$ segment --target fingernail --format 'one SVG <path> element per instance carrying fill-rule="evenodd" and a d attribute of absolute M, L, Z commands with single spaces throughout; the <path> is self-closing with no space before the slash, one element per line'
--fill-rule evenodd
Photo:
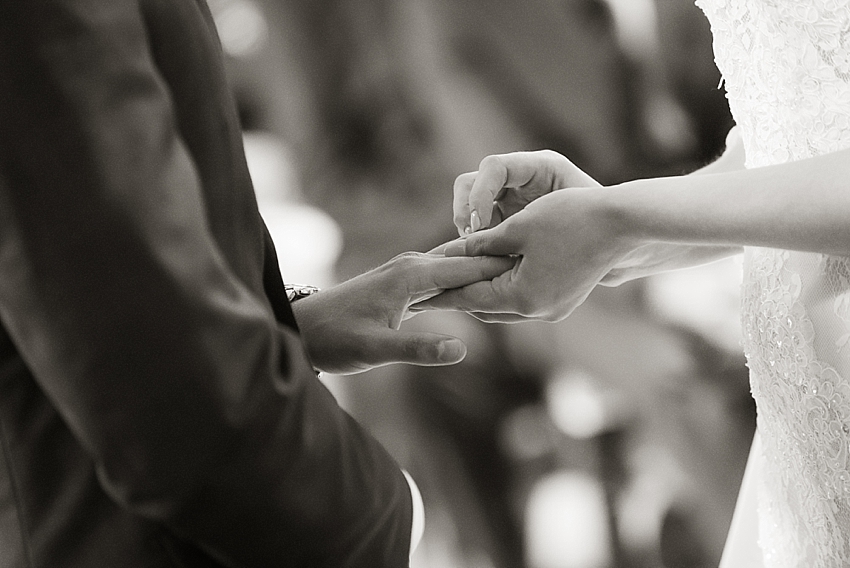
<path fill-rule="evenodd" d="M 466 347 L 463 342 L 457 339 L 441 341 L 438 346 L 438 361 L 445 363 L 454 363 L 463 360 L 466 354 Z"/>
<path fill-rule="evenodd" d="M 472 232 L 478 231 L 481 227 L 481 222 L 479 214 L 476 210 L 473 210 L 470 215 L 470 226 Z"/>
<path fill-rule="evenodd" d="M 447 244 L 444 250 L 444 256 L 450 257 L 451 256 L 466 256 L 466 243 L 464 239 L 458 239 Z"/>

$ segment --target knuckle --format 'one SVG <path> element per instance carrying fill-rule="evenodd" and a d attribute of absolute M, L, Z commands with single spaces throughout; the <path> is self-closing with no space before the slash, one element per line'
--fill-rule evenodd
<path fill-rule="evenodd" d="M 403 252 L 392 258 L 387 264 L 392 272 L 398 272 L 402 273 L 400 277 L 408 294 L 414 293 L 421 289 L 423 257 L 419 253 L 411 252 Z"/>
<path fill-rule="evenodd" d="M 479 165 L 479 171 L 492 170 L 501 170 L 505 169 L 504 158 L 500 155 L 493 154 L 489 155 L 482 159 Z"/>
<path fill-rule="evenodd" d="M 515 241 L 522 238 L 522 229 L 517 219 L 523 219 L 519 212 L 511 217 L 507 220 L 499 225 L 498 227 L 501 232 L 502 237 L 511 241 Z"/>
<path fill-rule="evenodd" d="M 546 163 L 548 168 L 551 168 L 554 172 L 558 172 L 565 168 L 570 168 L 574 167 L 567 157 L 551 149 L 541 150 L 541 160 Z"/>
<path fill-rule="evenodd" d="M 547 160 L 558 161 L 564 158 L 561 154 L 553 150 L 549 149 L 538 150 L 538 155 L 542 158 Z"/>
<path fill-rule="evenodd" d="M 476 176 L 477 172 L 466 172 L 456 177 L 453 187 L 456 194 L 466 190 L 468 187 L 474 180 Z"/>
<path fill-rule="evenodd" d="M 482 252 L 485 246 L 485 239 L 481 238 L 475 239 L 467 239 L 465 245 L 465 256 L 474 256 L 472 257 L 482 256 Z"/>
<path fill-rule="evenodd" d="M 392 258 L 390 262 L 396 265 L 406 268 L 412 268 L 422 263 L 419 253 L 409 251 L 407 252 L 403 252 Z"/>

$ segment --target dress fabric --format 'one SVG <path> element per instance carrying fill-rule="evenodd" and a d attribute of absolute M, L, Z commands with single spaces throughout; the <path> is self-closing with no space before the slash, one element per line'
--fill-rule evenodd
<path fill-rule="evenodd" d="M 836 568 L 850 566 L 850 258 L 765 248 L 746 248 L 745 255 L 742 306 L 743 342 L 750 372 L 751 390 L 757 405 L 757 435 L 723 560 L 723 568 Z M 797 160 L 850 147 L 850 0 L 697 0 L 712 25 L 716 63 L 722 74 L 730 107 L 744 139 L 748 169 Z M 755 540 L 761 547 L 761 558 L 754 559 Z"/>

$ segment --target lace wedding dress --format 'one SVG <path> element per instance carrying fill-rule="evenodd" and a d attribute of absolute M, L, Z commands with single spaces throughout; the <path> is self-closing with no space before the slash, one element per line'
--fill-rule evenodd
<path fill-rule="evenodd" d="M 746 249 L 742 312 L 744 347 L 750 369 L 751 389 L 758 408 L 758 429 L 721 567 L 726 568 L 850 568 L 850 258 L 772 249 Z M 697 0 L 712 25 L 716 62 L 723 75 L 729 103 L 744 140 L 749 168 L 802 159 L 850 147 L 850 0 Z"/>

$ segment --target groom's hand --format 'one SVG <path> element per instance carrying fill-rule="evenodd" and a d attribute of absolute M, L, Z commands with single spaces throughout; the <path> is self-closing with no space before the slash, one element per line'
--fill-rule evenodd
<path fill-rule="evenodd" d="M 453 206 L 454 222 L 460 235 L 470 234 L 484 228 L 494 227 L 540 197 L 559 189 L 575 187 L 596 187 L 598 183 L 561 154 L 550 150 L 532 151 L 487 156 L 481 161 L 478 171 L 462 174 L 455 180 Z"/>
<path fill-rule="evenodd" d="M 490 280 L 510 270 L 514 261 L 505 257 L 446 257 L 442 255 L 410 252 L 399 255 L 381 266 L 345 282 L 293 302 L 293 310 L 313 365 L 319 370 L 337 374 L 351 374 L 392 363 L 406 363 L 429 366 L 448 365 L 461 361 L 466 353 L 466 347 L 460 340 L 451 336 L 421 332 L 398 331 L 402 320 L 412 315 L 407 309 L 414 303 L 428 299 L 444 291 Z"/>

